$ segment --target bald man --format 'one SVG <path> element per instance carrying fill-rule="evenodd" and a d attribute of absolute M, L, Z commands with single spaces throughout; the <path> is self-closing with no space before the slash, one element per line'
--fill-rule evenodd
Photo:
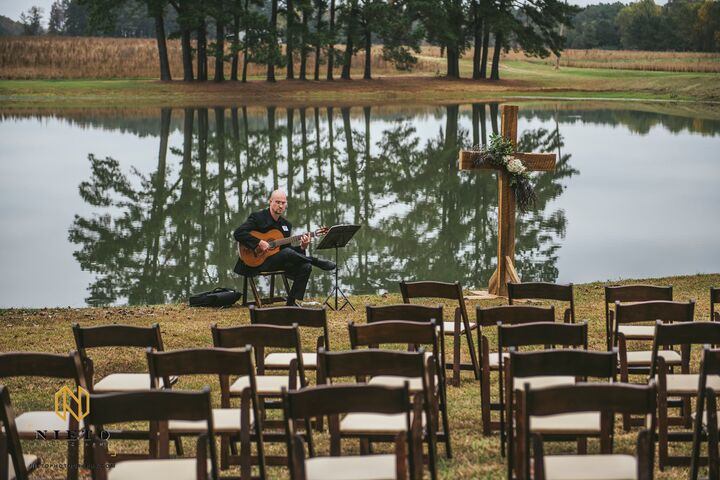
<path fill-rule="evenodd" d="M 295 305 L 303 299 L 313 265 L 323 270 L 333 270 L 337 267 L 334 262 L 305 255 L 310 240 L 309 236 L 303 234 L 299 246 L 284 245 L 278 253 L 268 258 L 260 267 L 252 268 L 245 265 L 242 261 L 238 260 L 234 271 L 241 275 L 250 276 L 267 271 L 284 270 L 286 274 L 293 282 L 287 300 L 287 305 Z M 287 196 L 282 190 L 274 190 L 270 196 L 268 208 L 251 214 L 245 222 L 234 231 L 234 238 L 239 242 L 249 248 L 264 251 L 268 249 L 269 245 L 266 241 L 257 239 L 249 233 L 254 230 L 264 233 L 274 229 L 281 231 L 286 238 L 291 236 L 292 226 L 283 216 L 287 208 Z"/>

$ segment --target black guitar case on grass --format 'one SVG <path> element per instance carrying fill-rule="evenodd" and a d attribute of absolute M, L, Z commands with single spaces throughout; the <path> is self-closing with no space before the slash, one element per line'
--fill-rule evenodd
<path fill-rule="evenodd" d="M 242 294 L 236 290 L 232 289 L 218 287 L 210 291 L 199 293 L 191 296 L 189 300 L 190 306 L 203 307 L 227 307 L 231 306 L 241 298 Z"/>

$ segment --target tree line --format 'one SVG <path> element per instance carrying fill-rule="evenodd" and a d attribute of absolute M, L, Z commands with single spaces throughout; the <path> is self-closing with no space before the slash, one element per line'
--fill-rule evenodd
<path fill-rule="evenodd" d="M 460 78 L 460 57 L 473 48 L 472 79 L 499 79 L 500 53 L 511 48 L 520 48 L 532 55 L 543 57 L 560 54 L 564 43 L 561 26 L 568 26 L 578 8 L 559 0 L 55 0 L 49 16 L 48 33 L 74 35 L 85 34 L 131 36 L 149 36 L 151 30 L 157 41 L 160 80 L 171 80 L 166 39 L 179 37 L 182 47 L 183 81 L 225 81 L 225 63 L 231 64 L 229 80 L 247 81 L 247 64 L 253 63 L 265 65 L 267 81 L 275 81 L 277 67 L 284 67 L 287 79 L 333 80 L 335 67 L 341 69 L 340 79 L 351 79 L 352 62 L 358 52 L 365 52 L 364 79 L 372 79 L 372 45 L 382 45 L 382 58 L 401 70 L 411 70 L 423 45 L 439 46 L 446 63 L 446 75 L 450 78 Z M 22 20 L 28 34 L 40 33 L 42 9 L 33 6 Z"/>
<path fill-rule="evenodd" d="M 568 48 L 587 49 L 596 48 L 638 50 L 671 51 L 697 51 L 716 52 L 720 51 L 720 2 L 716 0 L 670 0 L 663 6 L 656 5 L 653 0 L 641 0 L 628 6 L 618 2 L 609 4 L 590 5 L 575 16 L 572 29 L 567 32 L 567 44 Z"/>

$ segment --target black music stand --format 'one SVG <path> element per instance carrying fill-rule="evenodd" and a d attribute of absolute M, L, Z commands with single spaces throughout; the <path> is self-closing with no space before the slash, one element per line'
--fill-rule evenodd
<path fill-rule="evenodd" d="M 335 274 L 335 285 L 329 296 L 325 300 L 324 304 L 336 311 L 340 310 L 349 304 L 353 311 L 356 310 L 347 297 L 338 285 L 338 273 L 339 269 L 338 258 L 338 251 L 342 246 L 344 248 L 361 226 L 349 224 L 351 225 L 338 225 L 331 227 L 321 241 L 314 249 L 318 250 L 335 248 L 335 261 L 336 265 Z M 338 308 L 338 294 L 342 295 L 345 302 L 342 306 Z M 328 302 L 334 293 L 335 298 L 334 307 Z"/>

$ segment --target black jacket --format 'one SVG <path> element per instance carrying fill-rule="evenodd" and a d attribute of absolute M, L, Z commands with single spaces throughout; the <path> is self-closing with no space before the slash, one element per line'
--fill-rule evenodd
<path fill-rule="evenodd" d="M 254 212 L 250 214 L 246 221 L 235 230 L 233 234 L 234 238 L 243 245 L 253 249 L 257 247 L 259 240 L 250 234 L 251 230 L 265 233 L 273 229 L 281 231 L 285 238 L 292 236 L 292 224 L 283 217 L 279 217 L 277 221 L 274 220 L 268 208 L 260 211 Z M 238 259 L 234 271 L 241 275 L 253 274 L 261 271 L 262 267 L 252 268 L 248 267 Z M 304 255 L 305 251 L 299 247 L 295 247 L 287 245 L 280 248 L 291 248 Z"/>

